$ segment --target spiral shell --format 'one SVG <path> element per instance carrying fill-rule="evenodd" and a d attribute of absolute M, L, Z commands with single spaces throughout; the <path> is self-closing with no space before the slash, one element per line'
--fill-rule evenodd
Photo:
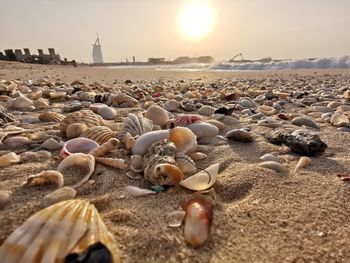
<path fill-rule="evenodd" d="M 114 243 L 113 237 L 108 230 L 95 207 L 87 201 L 83 200 L 70 200 L 57 203 L 38 212 L 31 217 L 19 228 L 12 233 L 5 241 L 0 249 L 0 257 L 2 261 L 7 263 L 24 262 L 28 263 L 45 262 L 52 262 L 63 263 L 66 256 L 72 253 L 81 253 L 93 244 L 100 242 L 106 246 L 111 254 L 114 263 L 119 262 L 119 253 Z"/>
<path fill-rule="evenodd" d="M 61 132 L 65 134 L 66 131 L 68 126 L 73 123 L 83 123 L 87 125 L 89 127 L 99 126 L 104 123 L 103 122 L 102 118 L 91 111 L 89 110 L 84 110 L 86 111 L 81 111 L 72 113 L 63 119 L 60 123 L 60 128 Z"/>
<path fill-rule="evenodd" d="M 117 138 L 121 141 L 123 141 L 125 133 L 129 133 L 132 137 L 143 135 L 142 134 L 152 131 L 153 127 L 153 123 L 150 119 L 145 118 L 140 114 L 137 115 L 132 113 L 128 115 L 128 116 L 124 121 L 120 132 L 118 133 Z"/>
<path fill-rule="evenodd" d="M 102 144 L 108 141 L 109 139 L 117 137 L 116 136 L 116 132 L 114 132 L 109 128 L 105 126 L 97 126 L 89 128 L 81 134 L 81 137 L 89 138 L 89 139 L 93 140 L 99 144 L 101 145 Z"/>
<path fill-rule="evenodd" d="M 201 107 L 198 111 L 198 112 L 200 115 L 209 116 L 213 115 L 215 111 L 215 108 L 211 106 L 207 105 L 205 105 Z"/>

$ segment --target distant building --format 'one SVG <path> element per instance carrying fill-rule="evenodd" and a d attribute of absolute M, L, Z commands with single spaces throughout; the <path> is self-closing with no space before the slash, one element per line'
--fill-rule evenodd
<path fill-rule="evenodd" d="M 98 35 L 97 38 L 94 44 L 93 45 L 93 49 L 92 53 L 93 63 L 96 64 L 103 63 L 102 51 L 101 46 Z"/>
<path fill-rule="evenodd" d="M 165 62 L 165 58 L 149 58 L 148 61 L 148 63 L 155 64 L 160 64 Z"/>

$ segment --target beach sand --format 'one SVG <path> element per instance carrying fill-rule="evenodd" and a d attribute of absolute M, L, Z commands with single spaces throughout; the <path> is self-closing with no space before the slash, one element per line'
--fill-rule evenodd
<path fill-rule="evenodd" d="M 184 241 L 183 227 L 171 228 L 167 226 L 166 217 L 168 213 L 179 209 L 182 203 L 191 197 L 192 192 L 181 187 L 176 186 L 156 195 L 138 197 L 125 197 L 122 188 L 126 185 L 133 185 L 148 189 L 150 184 L 142 178 L 138 180 L 133 180 L 126 176 L 126 172 L 98 164 L 92 178 L 96 183 L 91 188 L 79 190 L 76 198 L 84 198 L 89 200 L 96 206 L 108 228 L 115 237 L 123 262 L 350 262 L 350 184 L 339 179 L 336 174 L 350 174 L 350 133 L 340 131 L 329 124 L 320 124 L 320 138 L 329 146 L 323 155 L 313 158 L 310 166 L 301 170 L 299 174 L 281 174 L 259 167 L 259 157 L 266 153 L 277 152 L 286 158 L 285 165 L 293 170 L 299 158 L 296 154 L 284 153 L 285 148 L 268 143 L 260 134 L 272 132 L 271 128 L 254 126 L 255 141 L 251 143 L 229 142 L 215 139 L 199 146 L 200 150 L 208 155 L 206 159 L 195 163 L 201 168 L 205 168 L 214 163 L 223 162 L 225 166 L 214 186 L 216 203 L 210 237 L 202 247 L 194 249 Z M 149 69 L 114 69 L 83 67 L 30 65 L 17 63 L 0 62 L 0 79 L 13 80 L 24 80 L 46 78 L 53 81 L 58 80 L 69 83 L 74 80 L 79 80 L 87 84 L 95 82 L 110 84 L 123 85 L 125 80 L 129 79 L 135 84 L 144 80 L 158 82 L 168 85 L 179 80 L 189 81 L 194 80 L 205 83 L 214 83 L 219 79 L 244 81 L 251 80 L 251 84 L 267 80 L 275 80 L 278 85 L 282 84 L 277 80 L 318 79 L 320 84 L 331 80 L 338 85 L 346 85 L 350 88 L 350 70 L 322 70 L 255 72 L 196 72 L 164 71 Z M 20 187 L 28 175 L 50 169 L 55 170 L 60 161 L 57 151 L 52 151 L 53 157 L 50 161 L 21 164 L 0 168 L 0 189 L 12 191 L 11 202 L 4 210 L 0 210 L 0 245 L 18 227 L 36 212 L 40 210 L 40 200 L 56 188 L 47 186 L 27 188 Z M 127 112 L 125 108 L 117 111 L 125 118 Z M 37 116 L 37 112 L 28 112 L 23 116 Z M 40 128 L 40 125 L 33 124 L 27 127 Z M 103 184 L 107 180 L 109 184 Z"/>

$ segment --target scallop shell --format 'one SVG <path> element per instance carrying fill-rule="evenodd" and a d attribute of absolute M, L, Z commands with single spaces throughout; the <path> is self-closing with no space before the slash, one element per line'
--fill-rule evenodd
<path fill-rule="evenodd" d="M 88 180 L 94 171 L 95 167 L 95 159 L 93 155 L 80 153 L 76 153 L 71 155 L 64 159 L 63 160 L 58 166 L 57 171 L 63 174 L 64 176 L 64 171 L 69 168 L 75 167 L 77 168 L 81 168 L 83 171 L 83 178 L 79 182 L 72 186 L 73 188 L 77 188 Z"/>
<path fill-rule="evenodd" d="M 217 127 L 219 130 L 220 131 L 226 128 L 226 125 L 222 122 L 218 120 L 213 119 L 209 119 L 205 121 L 205 122 L 213 125 Z"/>
<path fill-rule="evenodd" d="M 60 128 L 61 132 L 65 134 L 68 126 L 73 123 L 83 123 L 87 125 L 90 129 L 90 127 L 99 126 L 103 124 L 103 121 L 101 117 L 93 113 L 92 111 L 88 110 L 83 110 L 85 111 L 81 111 L 72 113 L 63 119 L 60 123 Z"/>
<path fill-rule="evenodd" d="M 163 126 L 163 125 L 167 124 L 168 120 L 169 120 L 169 116 L 167 112 L 167 111 L 160 107 L 155 105 L 153 105 L 149 107 L 146 112 L 145 117 L 151 120 L 152 120 L 155 125 Z"/>
<path fill-rule="evenodd" d="M 219 129 L 215 126 L 209 123 L 203 122 L 196 122 L 198 123 L 193 123 L 187 126 L 187 128 L 191 130 L 197 137 L 197 139 L 204 137 L 211 137 L 215 136 L 219 134 Z"/>
<path fill-rule="evenodd" d="M 72 253 L 81 253 L 93 244 L 100 242 L 105 245 L 111 254 L 114 263 L 120 262 L 118 250 L 114 242 L 112 234 L 108 230 L 95 207 L 87 201 L 83 200 L 70 200 L 57 203 L 38 212 L 31 217 L 19 228 L 12 233 L 5 241 L 0 249 L 0 256 L 3 262 L 9 263 L 22 262 L 30 263 L 43 262 L 54 262 L 61 263 L 65 262 L 65 257 Z"/>
<path fill-rule="evenodd" d="M 114 132 L 109 128 L 105 126 L 97 126 L 89 128 L 81 134 L 81 137 L 84 137 L 93 140 L 99 144 L 101 145 L 111 139 L 116 137 L 116 132 Z"/>
<path fill-rule="evenodd" d="M 140 136 L 148 132 L 152 131 L 153 127 L 153 123 L 150 119 L 144 118 L 141 114 L 135 115 L 137 114 L 129 114 L 127 118 L 124 120 L 123 125 L 120 132 L 118 133 L 117 138 L 121 141 L 123 141 L 125 133 L 129 133 L 132 137 Z"/>
<path fill-rule="evenodd" d="M 214 107 L 207 105 L 205 105 L 201 107 L 198 111 L 198 112 L 200 115 L 209 116 L 213 115 L 216 109 Z"/>
<path fill-rule="evenodd" d="M 186 175 L 191 175 L 197 172 L 197 169 L 194 161 L 187 155 L 183 153 L 177 153 L 175 157 L 176 164 L 179 169 Z"/>
<path fill-rule="evenodd" d="M 64 182 L 63 175 L 59 172 L 52 170 L 47 170 L 49 171 L 44 171 L 34 175 L 30 175 L 27 179 L 27 180 L 23 186 L 38 186 L 51 184 L 55 184 L 58 188 L 62 187 Z"/>
<path fill-rule="evenodd" d="M 219 169 L 220 163 L 217 163 L 210 166 L 204 170 L 199 172 L 180 182 L 180 185 L 188 189 L 195 191 L 202 191 L 207 189 L 213 186 L 216 182 Z"/>
<path fill-rule="evenodd" d="M 184 115 L 180 115 L 178 116 L 173 120 L 168 121 L 174 124 L 174 126 L 188 126 L 190 124 L 202 121 L 202 117 L 198 115 L 194 114 L 188 114 Z"/>
<path fill-rule="evenodd" d="M 61 114 L 56 112 L 45 112 L 40 114 L 39 113 L 38 119 L 43 122 L 60 122 L 65 118 L 64 115 Z"/>

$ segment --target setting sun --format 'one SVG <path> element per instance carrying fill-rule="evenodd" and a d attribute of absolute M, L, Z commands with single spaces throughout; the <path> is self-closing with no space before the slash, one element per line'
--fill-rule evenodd
<path fill-rule="evenodd" d="M 193 40 L 197 40 L 205 38 L 214 29 L 216 21 L 216 14 L 214 8 L 208 0 L 188 0 L 183 6 L 178 15 L 178 26 L 179 30 L 183 36 L 189 39 Z"/>

